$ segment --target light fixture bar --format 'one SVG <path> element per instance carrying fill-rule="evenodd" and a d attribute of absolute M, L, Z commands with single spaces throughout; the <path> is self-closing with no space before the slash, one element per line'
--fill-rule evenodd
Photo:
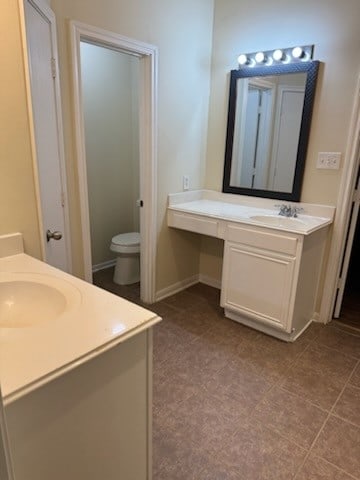
<path fill-rule="evenodd" d="M 285 64 L 302 62 L 311 60 L 313 57 L 314 45 L 307 45 L 305 46 L 298 46 L 266 51 L 261 51 L 249 53 L 241 53 L 238 58 L 239 68 L 259 66 L 264 66 Z"/>

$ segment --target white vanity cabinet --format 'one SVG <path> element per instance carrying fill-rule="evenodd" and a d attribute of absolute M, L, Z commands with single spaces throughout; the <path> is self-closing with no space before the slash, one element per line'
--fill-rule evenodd
<path fill-rule="evenodd" d="M 296 219 L 279 217 L 273 207 L 272 200 L 239 198 L 237 201 L 225 194 L 203 191 L 192 193 L 187 200 L 186 193 L 169 195 L 168 226 L 219 238 L 224 240 L 224 250 L 221 286 L 221 304 L 227 317 L 286 341 L 293 341 L 304 331 L 315 317 L 315 305 L 328 226 L 332 222 L 334 207 L 300 204 L 310 215 L 301 215 Z"/>
<path fill-rule="evenodd" d="M 224 308 L 226 316 L 242 323 L 253 327 L 282 339 L 290 341 L 299 336 L 312 320 L 315 308 L 315 302 L 322 260 L 326 229 L 319 230 L 308 236 L 262 229 L 229 225 L 225 235 L 221 304 Z"/>
<path fill-rule="evenodd" d="M 229 226 L 227 233 L 228 239 L 225 243 L 223 266 L 223 275 L 221 295 L 221 305 L 227 310 L 241 314 L 261 322 L 267 325 L 290 333 L 292 328 L 290 314 L 292 309 L 296 283 L 297 250 L 299 242 L 297 238 L 271 233 L 267 233 L 257 230 L 233 226 Z"/>

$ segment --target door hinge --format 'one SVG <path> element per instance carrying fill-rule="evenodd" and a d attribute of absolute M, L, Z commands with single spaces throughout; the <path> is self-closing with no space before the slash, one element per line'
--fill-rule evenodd
<path fill-rule="evenodd" d="M 136 205 L 139 207 L 143 207 L 144 203 L 143 204 L 143 200 L 138 199 L 136 202 Z"/>
<path fill-rule="evenodd" d="M 62 191 L 61 196 L 61 204 L 63 208 L 65 205 L 65 195 Z"/>
<path fill-rule="evenodd" d="M 55 79 L 57 75 L 56 61 L 55 58 L 51 58 L 51 67 L 52 77 Z"/>

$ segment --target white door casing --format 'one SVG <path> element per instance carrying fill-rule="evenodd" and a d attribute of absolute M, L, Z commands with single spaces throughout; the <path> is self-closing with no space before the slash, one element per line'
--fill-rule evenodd
<path fill-rule="evenodd" d="M 87 181 L 84 125 L 81 78 L 80 41 L 84 41 L 140 57 L 140 106 L 139 131 L 140 153 L 140 195 L 143 202 L 140 213 L 141 253 L 140 257 L 141 289 L 141 299 L 147 303 L 153 303 L 155 299 L 156 234 L 157 225 L 156 216 L 157 208 L 156 179 L 157 140 L 156 136 L 157 128 L 157 62 L 158 52 L 157 47 L 98 28 L 75 21 L 70 21 L 71 48 L 72 54 L 75 127 L 80 202 L 81 222 L 83 245 L 85 280 L 92 282 L 92 266 L 89 209 Z"/>
<path fill-rule="evenodd" d="M 359 178 L 354 193 L 354 201 L 352 209 L 347 238 L 344 252 L 342 266 L 339 278 L 338 285 L 338 290 L 333 317 L 335 318 L 339 318 L 341 310 L 345 289 L 346 283 L 350 262 L 353 245 L 356 229 L 360 207 L 360 176 Z M 360 138 L 359 136 L 358 145 L 358 156 L 360 159 Z"/>
<path fill-rule="evenodd" d="M 37 191 L 41 242 L 42 248 L 43 260 L 50 264 L 67 272 L 71 272 L 71 249 L 69 235 L 69 216 L 67 200 L 66 177 L 61 110 L 60 88 L 58 70 L 55 16 L 49 6 L 40 0 L 20 0 L 20 9 L 21 13 L 25 62 L 28 66 L 26 73 L 27 83 L 27 91 L 34 163 L 35 181 Z M 61 232 L 61 238 L 57 240 L 51 238 L 48 242 L 47 235 L 48 230 L 52 232 Z"/>
<path fill-rule="evenodd" d="M 359 166 L 359 156 L 360 120 L 360 78 L 359 76 L 354 97 L 354 103 L 350 125 L 349 132 L 342 170 L 343 170 L 337 201 L 335 219 L 332 228 L 331 246 L 328 258 L 319 317 L 319 321 L 323 323 L 328 323 L 332 318 L 336 295 L 347 234 L 353 197 Z"/>

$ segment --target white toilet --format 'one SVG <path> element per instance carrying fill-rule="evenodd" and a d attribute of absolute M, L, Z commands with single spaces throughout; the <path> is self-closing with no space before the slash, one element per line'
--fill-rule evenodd
<path fill-rule="evenodd" d="M 132 232 L 130 233 L 125 233 L 114 236 L 111 241 L 110 250 L 117 254 L 117 258 L 113 280 L 116 284 L 123 285 L 127 285 L 139 282 L 140 280 L 140 232 Z"/>

